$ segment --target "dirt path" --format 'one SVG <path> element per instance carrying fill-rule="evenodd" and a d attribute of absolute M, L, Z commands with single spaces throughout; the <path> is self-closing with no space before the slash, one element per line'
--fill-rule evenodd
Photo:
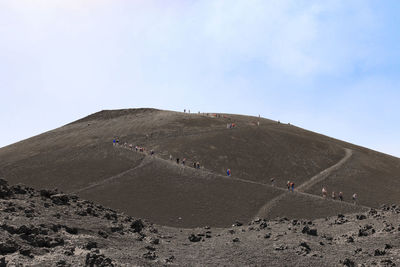
<path fill-rule="evenodd" d="M 127 174 L 148 164 L 152 161 L 157 160 L 166 163 L 171 166 L 179 168 L 181 172 L 188 171 L 199 174 L 195 176 L 206 178 L 208 176 L 213 176 L 221 179 L 259 185 L 264 187 L 273 188 L 282 192 L 280 195 L 274 198 L 264 205 L 257 214 L 257 217 L 265 217 L 272 209 L 280 201 L 289 193 L 286 189 L 273 186 L 269 184 L 248 180 L 236 177 L 230 177 L 223 175 L 214 173 L 214 172 L 204 168 L 198 169 L 194 169 L 193 167 L 177 164 L 173 161 L 154 156 L 151 156 L 146 153 L 140 152 L 135 153 L 143 153 L 144 157 L 140 164 L 135 167 L 87 186 L 73 192 L 74 194 L 82 192 L 121 178 Z M 345 148 L 345 156 L 336 164 L 324 170 L 312 177 L 306 182 L 297 187 L 296 191 L 289 194 L 298 194 L 317 199 L 323 199 L 321 196 L 311 194 L 303 192 L 314 185 L 330 176 L 335 171 L 339 169 L 352 155 L 352 150 Z M 338 202 L 344 205 L 353 205 L 352 203 L 344 202 Z M 357 206 L 365 209 L 369 209 L 369 207 L 358 205 Z M 128 150 L 126 151 L 131 151 L 130 149 L 122 146 L 119 147 Z M 329 199 L 325 199 L 327 201 L 336 201 Z"/>
<path fill-rule="evenodd" d="M 353 154 L 351 149 L 345 148 L 345 155 L 339 162 L 332 166 L 324 170 L 318 174 L 314 176 L 306 182 L 297 187 L 297 191 L 304 192 L 311 187 L 316 184 L 322 181 L 332 174 L 332 172 L 333 172 L 339 169 L 352 155 Z"/>
<path fill-rule="evenodd" d="M 322 181 L 328 177 L 335 171 L 339 169 L 352 155 L 352 150 L 345 147 L 345 155 L 339 162 L 324 170 L 312 177 L 307 181 L 302 184 L 296 188 L 296 193 L 305 195 L 310 196 L 321 198 L 323 198 L 319 196 L 310 194 L 303 192 L 307 189 L 319 182 Z M 271 200 L 262 207 L 256 216 L 265 216 L 270 213 L 270 212 L 275 206 L 278 203 L 285 197 L 288 192 L 285 190 L 283 191 L 285 192 Z M 352 205 L 351 202 L 347 204 Z M 346 202 L 340 202 L 343 203 L 348 203 Z M 368 208 L 367 206 L 363 208 Z"/>
<path fill-rule="evenodd" d="M 112 181 L 118 179 L 131 172 L 148 164 L 151 161 L 147 158 L 149 157 L 144 157 L 139 165 L 138 165 L 133 168 L 127 170 L 118 174 L 107 178 L 79 189 L 72 192 L 72 194 L 76 194 L 96 187 Z"/>

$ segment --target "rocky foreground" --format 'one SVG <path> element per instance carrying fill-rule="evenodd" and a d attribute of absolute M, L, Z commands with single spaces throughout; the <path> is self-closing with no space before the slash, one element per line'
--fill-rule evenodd
<path fill-rule="evenodd" d="M 37 190 L 21 185 L 8 186 L 6 180 L 0 179 L 0 266 L 126 266 L 137 265 L 141 266 L 154 265 L 224 265 L 317 266 L 400 266 L 400 206 L 383 206 L 378 210 L 373 209 L 365 213 L 342 215 L 313 221 L 280 219 L 270 221 L 258 219 L 246 224 L 236 222 L 228 229 L 215 228 L 179 229 L 153 225 L 145 220 L 137 219 L 71 195 L 62 194 L 56 190 Z"/>

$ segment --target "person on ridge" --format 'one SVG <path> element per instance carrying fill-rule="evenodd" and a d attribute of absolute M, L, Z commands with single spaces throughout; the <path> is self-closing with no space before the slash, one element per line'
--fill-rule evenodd
<path fill-rule="evenodd" d="M 291 191 L 294 192 L 294 188 L 295 184 L 294 182 L 291 182 Z"/>
<path fill-rule="evenodd" d="M 357 200 L 357 195 L 355 192 L 352 196 L 353 201 L 354 205 L 356 204 Z"/>
<path fill-rule="evenodd" d="M 289 181 L 287 181 L 287 186 L 289 192 L 290 190 L 290 186 L 291 182 Z"/>
<path fill-rule="evenodd" d="M 231 176 L 231 170 L 229 169 L 227 169 L 227 176 Z"/>
<path fill-rule="evenodd" d="M 324 186 L 322 189 L 322 194 L 323 198 L 326 198 L 327 196 L 327 191 Z"/>
<path fill-rule="evenodd" d="M 343 193 L 341 192 L 339 192 L 338 196 L 340 201 L 343 201 Z"/>
<path fill-rule="evenodd" d="M 332 199 L 335 200 L 336 200 L 336 194 L 333 190 L 332 195 Z"/>
<path fill-rule="evenodd" d="M 177 158 L 176 161 L 177 164 L 179 164 L 179 158 Z"/>
<path fill-rule="evenodd" d="M 183 167 L 185 165 L 186 159 L 187 158 L 183 158 L 182 163 Z"/>

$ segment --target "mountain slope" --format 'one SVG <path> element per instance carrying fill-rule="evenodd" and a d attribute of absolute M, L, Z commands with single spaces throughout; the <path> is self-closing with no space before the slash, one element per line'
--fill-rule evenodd
<path fill-rule="evenodd" d="M 5 177 L 13 184 L 21 182 L 36 188 L 56 187 L 66 192 L 74 193 L 135 216 L 146 218 L 160 224 L 182 227 L 189 227 L 209 225 L 216 226 L 226 226 L 237 220 L 248 220 L 257 215 L 269 201 L 283 194 L 282 201 L 276 201 L 265 217 L 285 216 L 290 217 L 317 218 L 349 211 L 349 206 L 338 201 L 329 202 L 325 211 L 319 194 L 323 185 L 330 191 L 344 191 L 345 201 L 349 201 L 352 194 L 357 191 L 360 206 L 351 207 L 350 211 L 363 210 L 363 206 L 376 207 L 383 203 L 400 203 L 400 196 L 395 192 L 400 186 L 400 160 L 396 158 L 337 140 L 296 127 L 261 118 L 226 114 L 191 114 L 149 109 L 133 109 L 128 110 L 102 111 L 62 127 L 0 149 L 0 175 Z M 340 162 L 346 155 L 346 149 L 352 153 L 342 165 L 305 190 L 307 194 L 294 192 L 289 194 L 285 188 L 288 180 L 295 182 L 296 186 L 309 182 L 311 178 Z M 155 150 L 155 156 L 130 150 L 121 144 L 125 142 Z M 187 159 L 186 167 L 174 163 L 177 157 Z M 115 136 L 119 137 L 121 146 L 113 146 L 112 141 Z M 201 170 L 191 168 L 193 162 L 200 162 Z M 226 171 L 230 167 L 233 177 L 226 178 Z M 228 123 L 235 123 L 237 127 L 230 129 L 226 128 Z M 307 208 L 317 203 L 322 208 L 312 209 Z M 270 180 L 275 177 L 275 187 L 271 187 Z M 171 154 L 174 161 L 168 160 Z"/>

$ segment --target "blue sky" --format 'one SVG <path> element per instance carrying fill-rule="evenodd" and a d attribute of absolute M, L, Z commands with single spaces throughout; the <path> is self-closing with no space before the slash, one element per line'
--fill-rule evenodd
<path fill-rule="evenodd" d="M 400 106 L 398 102 L 400 98 L 400 29 L 400 1 L 341 1 L 231 0 L 207 1 L 165 1 L 139 0 L 135 1 L 101 0 L 0 0 L 0 90 L 1 94 L 0 117 L 0 147 L 54 128 L 103 109 L 150 107 L 180 111 L 185 108 L 193 111 L 222 112 L 255 115 L 290 123 L 314 131 L 400 157 L 399 122 Z"/>

